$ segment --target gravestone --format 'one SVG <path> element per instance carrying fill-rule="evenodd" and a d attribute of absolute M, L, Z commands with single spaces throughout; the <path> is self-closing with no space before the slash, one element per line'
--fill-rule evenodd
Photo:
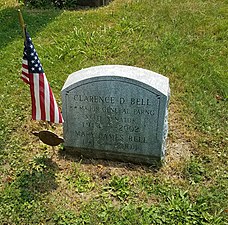
<path fill-rule="evenodd" d="M 169 84 L 169 79 L 161 75 L 148 70 L 130 66 L 112 65 L 106 65 L 88 68 L 78 71 L 70 75 L 66 81 L 62 90 L 62 106 L 64 121 L 63 129 L 64 135 L 64 146 L 65 150 L 74 154 L 92 158 L 99 158 L 149 164 L 162 160 L 165 155 L 165 142 L 168 130 L 168 118 Z"/>

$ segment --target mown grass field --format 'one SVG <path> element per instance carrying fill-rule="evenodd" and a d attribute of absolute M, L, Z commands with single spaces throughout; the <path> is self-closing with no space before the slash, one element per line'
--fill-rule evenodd
<path fill-rule="evenodd" d="M 136 66 L 151 70 L 169 77 L 171 89 L 168 147 L 166 160 L 159 170 L 141 165 L 90 159 L 79 159 L 61 154 L 63 147 L 59 147 L 59 154 L 50 159 L 51 149 L 38 141 L 30 132 L 45 129 L 45 124 L 41 122 L 31 121 L 31 108 L 29 88 L 20 80 L 21 63 L 23 48 L 23 39 L 18 20 L 16 1 L 10 0 L 6 1 L 0 0 L 0 167 L 0 224 L 136 224 L 206 224 L 217 225 L 228 224 L 228 159 L 227 144 L 228 115 L 227 98 L 228 94 L 227 55 L 228 5 L 226 0 L 115 0 L 107 6 L 101 8 L 73 11 L 22 9 L 28 30 L 32 38 L 48 79 L 59 105 L 61 106 L 60 91 L 68 75 L 77 70 L 91 66 L 107 64 L 119 64 Z M 62 125 L 51 127 L 55 133 L 62 134 Z"/>

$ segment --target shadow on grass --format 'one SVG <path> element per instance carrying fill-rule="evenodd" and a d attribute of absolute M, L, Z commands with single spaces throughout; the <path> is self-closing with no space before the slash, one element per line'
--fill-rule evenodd
<path fill-rule="evenodd" d="M 124 161 L 114 160 L 99 159 L 93 158 L 86 158 L 81 155 L 81 156 L 75 154 L 71 151 L 67 151 L 64 149 L 59 152 L 59 157 L 66 160 L 77 162 L 81 164 L 90 164 L 96 166 L 103 165 L 101 166 L 108 167 L 123 168 L 127 169 L 131 171 L 136 171 L 140 169 L 142 169 L 146 171 L 155 173 L 159 171 L 159 170 L 162 166 L 162 162 L 160 161 L 154 161 L 154 163 L 152 164 L 144 164 L 128 162 L 125 159 Z"/>
<path fill-rule="evenodd" d="M 23 40 L 22 32 L 20 26 L 18 16 L 18 8 L 14 7 L 9 7 L 11 8 L 6 8 L 0 11 L 0 22 L 1 26 L 0 31 L 0 50 L 2 49 L 12 42 L 16 39 L 20 38 Z M 62 13 L 62 12 L 63 11 L 51 9 L 53 10 L 33 10 L 23 9 L 22 11 L 25 23 L 26 23 L 30 34 L 33 37 L 38 33 L 46 26 Z"/>
<path fill-rule="evenodd" d="M 48 156 L 41 156 L 36 158 L 30 163 L 29 168 L 21 173 L 16 181 L 17 186 L 20 191 L 20 197 L 22 201 L 31 201 L 39 198 L 41 194 L 44 194 L 56 189 L 58 186 L 56 182 L 55 175 L 55 174 L 59 169 L 58 165 L 49 158 L 46 157 Z"/>

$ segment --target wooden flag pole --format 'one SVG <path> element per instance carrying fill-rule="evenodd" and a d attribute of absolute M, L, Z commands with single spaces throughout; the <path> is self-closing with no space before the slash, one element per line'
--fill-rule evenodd
<path fill-rule="evenodd" d="M 18 9 L 19 22 L 23 32 L 23 36 L 25 41 L 26 41 L 26 37 L 25 32 L 26 25 L 25 25 L 23 17 L 20 9 Z"/>

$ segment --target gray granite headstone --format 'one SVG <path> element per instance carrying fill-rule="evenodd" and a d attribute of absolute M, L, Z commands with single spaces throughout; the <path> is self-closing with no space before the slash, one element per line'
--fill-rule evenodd
<path fill-rule="evenodd" d="M 100 158 L 133 162 L 151 164 L 164 158 L 165 154 L 165 142 L 168 130 L 168 104 L 170 91 L 168 78 L 154 72 L 136 67 L 117 65 L 105 65 L 101 66 L 92 67 L 78 71 L 70 75 L 66 81 L 62 90 L 62 106 L 64 121 L 63 129 L 65 142 L 64 145 L 65 150 L 80 155 L 93 158 Z"/>

